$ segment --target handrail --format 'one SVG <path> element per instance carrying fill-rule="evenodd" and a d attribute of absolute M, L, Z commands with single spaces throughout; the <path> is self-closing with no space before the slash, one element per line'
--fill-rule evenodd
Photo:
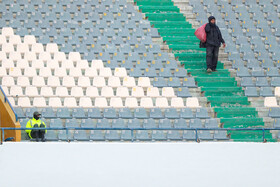
<path fill-rule="evenodd" d="M 18 128 L 4 127 L 0 127 L 0 131 L 1 129 L 3 136 L 5 130 L 66 130 L 66 134 L 68 135 L 68 131 L 71 130 L 130 130 L 132 135 L 133 133 L 133 131 L 138 130 L 194 130 L 196 134 L 196 141 L 199 142 L 198 135 L 198 131 L 204 130 L 223 131 L 229 131 L 227 130 L 234 131 L 245 131 L 243 130 L 250 131 L 257 131 L 255 130 L 261 131 L 263 132 L 262 136 L 263 138 L 263 142 L 265 142 L 265 131 L 276 130 L 280 130 L 280 128 L 103 128 L 85 127 L 86 128 L 78 127 L 59 127 L 49 128 L 51 127 L 43 128 Z M 133 140 L 133 135 L 132 137 L 132 142 Z M 67 135 L 67 139 L 68 141 L 68 137 Z"/>
<path fill-rule="evenodd" d="M 0 84 L 0 91 L 3 93 L 4 97 L 4 102 L 8 102 L 9 105 L 15 115 L 16 121 L 17 122 L 18 121 L 18 117 L 13 107 L 7 97 L 4 91 L 1 86 Z"/>

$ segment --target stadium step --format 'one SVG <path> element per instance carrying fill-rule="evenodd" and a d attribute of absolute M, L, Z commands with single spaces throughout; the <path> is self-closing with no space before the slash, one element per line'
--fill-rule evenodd
<path fill-rule="evenodd" d="M 258 113 L 255 108 L 249 107 L 250 103 L 244 93 L 241 87 L 238 87 L 235 78 L 231 76 L 230 71 L 224 68 L 224 63 L 218 62 L 217 66 L 217 72 L 207 73 L 206 70 L 206 56 L 205 49 L 199 48 L 199 40 L 194 35 L 194 30 L 189 22 L 187 22 L 185 16 L 177 11 L 177 7 L 173 4 L 171 0 L 135 0 L 144 13 L 146 10 L 146 16 L 153 27 L 158 29 L 159 33 L 165 44 L 167 44 L 174 54 L 175 58 L 180 61 L 181 65 L 186 69 L 190 75 L 194 77 L 202 92 L 214 109 L 215 114 L 220 118 L 224 127 L 232 128 L 257 127 L 264 127 L 263 119 L 258 117 Z M 260 142 L 262 141 L 262 131 L 246 131 L 242 132 L 238 131 L 228 131 L 234 141 L 255 141 Z M 269 141 L 274 141 L 270 132 L 266 132 L 266 139 Z M 165 9 L 169 6 L 169 10 Z"/>

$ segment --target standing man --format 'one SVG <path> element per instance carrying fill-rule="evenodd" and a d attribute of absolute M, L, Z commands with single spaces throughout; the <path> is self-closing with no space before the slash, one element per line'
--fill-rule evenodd
<path fill-rule="evenodd" d="M 225 47 L 225 43 L 224 39 L 223 39 L 219 28 L 216 24 L 216 21 L 214 16 L 210 16 L 208 19 L 209 23 L 207 24 L 205 28 L 206 36 L 206 58 L 207 68 L 207 72 L 210 73 L 213 71 L 216 71 L 216 69 L 218 58 L 219 48 L 222 42 L 223 46 L 224 47 Z"/>
<path fill-rule="evenodd" d="M 26 128 L 46 128 L 46 127 L 45 123 L 41 120 L 40 121 L 41 114 L 37 111 L 33 113 L 33 119 L 29 120 L 26 125 Z M 35 138 L 38 143 L 39 139 L 44 142 L 45 140 L 45 136 L 46 130 L 39 130 L 35 129 L 33 130 L 26 130 L 26 131 L 28 134 L 30 138 L 31 139 Z"/>

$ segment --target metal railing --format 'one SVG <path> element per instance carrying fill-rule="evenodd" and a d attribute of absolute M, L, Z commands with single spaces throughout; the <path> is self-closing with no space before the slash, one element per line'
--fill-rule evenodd
<path fill-rule="evenodd" d="M 265 132 L 269 131 L 280 130 L 280 128 L 90 128 L 72 127 L 52 128 L 17 128 L 1 127 L 0 130 L 2 133 L 2 137 L 4 137 L 4 132 L 8 130 L 65 130 L 66 132 L 66 140 L 68 141 L 70 140 L 68 136 L 70 130 L 120 130 L 126 130 L 131 131 L 131 141 L 133 142 L 135 139 L 133 135 L 134 130 L 135 131 L 144 130 L 157 130 L 180 131 L 195 131 L 195 138 L 196 142 L 200 142 L 198 135 L 198 131 L 262 131 L 262 136 L 263 142 L 266 142 L 265 136 Z M 3 140 L 1 138 L 1 145 Z"/>

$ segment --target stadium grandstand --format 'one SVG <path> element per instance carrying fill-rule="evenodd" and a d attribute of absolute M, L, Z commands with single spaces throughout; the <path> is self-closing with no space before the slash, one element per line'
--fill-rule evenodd
<path fill-rule="evenodd" d="M 113 146 L 129 143 L 130 149 L 143 143 L 149 148 L 154 145 L 165 145 L 176 154 L 186 144 L 195 152 L 199 145 L 204 146 L 201 152 L 206 155 L 207 146 L 219 146 L 220 150 L 227 149 L 225 145 L 242 147 L 244 152 L 251 149 L 249 142 L 278 142 L 280 138 L 280 57 L 279 45 L 280 35 L 280 0 L 274 0 L 52 0 L 0 0 L 0 125 L 2 145 L 34 146 L 40 150 L 39 145 L 50 148 L 71 142 L 72 146 L 88 144 L 97 145 L 97 150 L 108 149 L 105 153 L 112 154 Z M 217 71 L 210 73 L 206 72 L 206 49 L 199 46 L 200 41 L 194 34 L 195 30 L 206 23 L 211 15 L 215 17 L 226 44 L 225 48 L 220 47 Z M 42 114 L 42 119 L 46 124 L 46 143 L 36 143 L 30 139 L 25 131 L 27 122 L 32 119 L 35 110 Z M 145 186 L 183 186 L 183 178 L 175 183 L 165 183 L 165 178 L 159 183 L 151 183 Z M 144 186 L 141 182 L 137 184 L 127 182 L 122 186 Z M 275 148 L 276 143 L 261 144 L 265 155 L 265 144 Z M 75 156 L 74 149 L 64 148 L 66 152 Z M 277 181 L 272 179 L 268 186 L 274 186 Z M 243 186 L 237 182 L 228 186 Z M 202 181 L 197 186 L 208 185 Z M 216 185 L 221 186 L 225 179 Z M 184 159 L 180 154 L 178 161 Z M 157 147 L 154 151 L 163 151 Z M 266 184 L 261 178 L 260 184 Z M 123 157 L 117 154 L 116 159 Z M 101 187 L 101 183 L 94 184 Z"/>

